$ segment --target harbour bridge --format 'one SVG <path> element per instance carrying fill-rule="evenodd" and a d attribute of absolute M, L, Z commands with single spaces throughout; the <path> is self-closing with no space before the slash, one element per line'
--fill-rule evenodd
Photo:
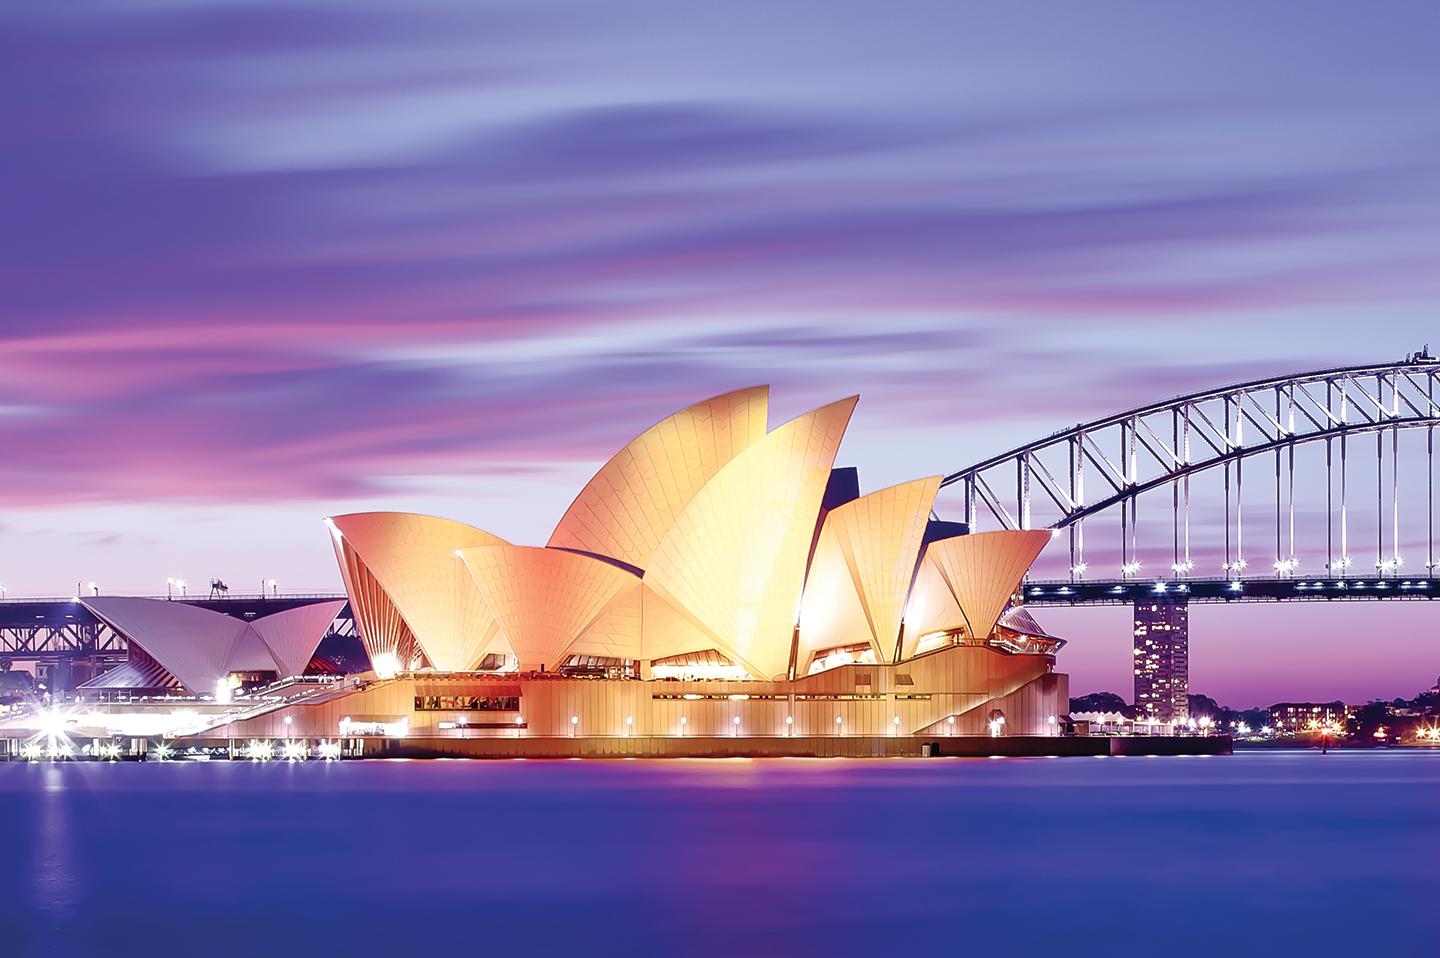
<path fill-rule="evenodd" d="M 1398 362 L 1337 368 L 1252 381 L 1180 396 L 1076 425 L 944 476 L 935 518 L 956 518 L 973 531 L 1050 528 L 1069 550 L 1047 549 L 1048 562 L 1062 554 L 1064 564 L 1052 577 L 1040 571 L 1022 586 L 1027 605 L 1055 605 L 1387 599 L 1425 600 L 1440 592 L 1434 533 L 1434 434 L 1440 418 L 1436 397 L 1440 363 L 1427 348 Z M 29 661 L 55 668 L 82 659 L 99 668 L 125 659 L 126 641 L 72 597 L 53 599 L 0 599 L 0 660 Z M 248 619 L 341 595 L 262 595 L 177 599 Z M 354 635 L 348 605 L 336 620 L 332 635 Z"/>

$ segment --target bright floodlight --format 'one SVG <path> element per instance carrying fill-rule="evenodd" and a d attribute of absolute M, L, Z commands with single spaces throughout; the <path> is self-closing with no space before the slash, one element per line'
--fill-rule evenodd
<path fill-rule="evenodd" d="M 391 679 L 401 671 L 398 657 L 393 652 L 384 652 L 375 656 L 372 660 L 372 669 L 380 679 Z"/>

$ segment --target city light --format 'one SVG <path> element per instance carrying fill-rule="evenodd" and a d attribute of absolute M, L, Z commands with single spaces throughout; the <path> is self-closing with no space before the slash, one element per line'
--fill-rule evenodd
<path fill-rule="evenodd" d="M 296 741 L 288 741 L 283 744 L 282 753 L 285 760 L 292 761 L 302 761 L 308 757 L 308 750 L 304 742 Z"/>
<path fill-rule="evenodd" d="M 318 751 L 321 758 L 326 761 L 332 761 L 339 760 L 341 756 L 341 746 L 339 742 L 323 740 L 318 743 Z"/>
<path fill-rule="evenodd" d="M 274 757 L 274 749 L 273 744 L 267 741 L 251 740 L 245 751 L 246 756 L 253 761 L 268 761 Z"/>

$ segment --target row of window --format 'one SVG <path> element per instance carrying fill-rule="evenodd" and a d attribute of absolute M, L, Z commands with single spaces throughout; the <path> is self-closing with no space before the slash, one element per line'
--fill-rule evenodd
<path fill-rule="evenodd" d="M 657 693 L 652 695 L 652 700 L 684 700 L 688 701 L 703 700 L 725 700 L 732 701 L 755 700 L 776 700 L 783 701 L 788 700 L 789 696 L 782 694 L 747 694 L 725 693 Z"/>
<path fill-rule="evenodd" d="M 518 711 L 520 700 L 519 696 L 476 696 L 454 695 L 434 695 L 430 696 L 415 696 L 414 707 L 416 711 L 469 711 L 482 712 L 505 711 Z"/>

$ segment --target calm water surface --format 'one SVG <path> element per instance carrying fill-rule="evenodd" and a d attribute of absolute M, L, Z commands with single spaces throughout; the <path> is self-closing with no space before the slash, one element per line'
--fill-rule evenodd
<path fill-rule="evenodd" d="M 0 765 L 0 955 L 268 956 L 299 953 L 357 956 L 523 955 L 890 955 L 909 947 L 940 955 L 1209 955 L 1437 954 L 1440 931 L 1440 752 L 1291 753 L 1204 758 L 938 760 L 576 761 Z"/>

